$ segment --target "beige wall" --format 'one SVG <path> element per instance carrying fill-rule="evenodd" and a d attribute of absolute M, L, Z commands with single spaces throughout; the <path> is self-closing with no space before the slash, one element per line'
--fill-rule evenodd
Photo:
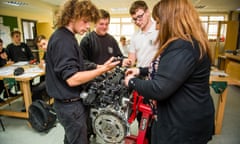
<path fill-rule="evenodd" d="M 35 21 L 40 22 L 44 22 L 51 23 L 52 25 L 53 19 L 53 13 L 48 13 L 50 14 L 45 13 L 41 14 L 37 13 L 32 13 L 19 11 L 15 11 L 10 9 L 1 9 L 1 15 L 10 16 L 17 17 L 18 19 L 18 26 L 20 31 L 22 30 L 21 25 L 21 19 L 35 20 Z"/>

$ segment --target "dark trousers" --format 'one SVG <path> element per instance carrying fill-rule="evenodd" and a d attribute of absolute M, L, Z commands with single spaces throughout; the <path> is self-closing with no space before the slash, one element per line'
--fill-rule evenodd
<path fill-rule="evenodd" d="M 4 89 L 4 85 L 3 80 L 0 80 L 0 95 Z"/>
<path fill-rule="evenodd" d="M 86 117 L 87 119 L 87 113 L 84 106 L 81 101 L 79 101 L 68 103 L 63 103 L 56 100 L 54 103 L 54 109 L 55 109 L 57 114 L 57 118 L 64 128 L 65 132 L 64 144 L 88 144 L 87 131 L 87 122 Z"/>

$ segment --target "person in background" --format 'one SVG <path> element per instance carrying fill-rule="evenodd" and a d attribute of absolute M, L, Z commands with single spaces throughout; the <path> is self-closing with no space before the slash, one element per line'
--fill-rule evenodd
<path fill-rule="evenodd" d="M 40 76 L 40 82 L 37 84 L 31 87 L 32 91 L 32 100 L 34 101 L 39 99 L 44 100 L 49 99 L 49 96 L 46 91 L 46 85 L 45 76 L 43 75 L 44 76 Z M 39 50 L 43 50 L 44 54 L 42 58 L 40 59 L 40 63 L 38 64 L 39 68 L 43 69 L 45 72 L 45 61 L 46 53 L 47 49 L 48 41 L 44 35 L 39 35 L 35 38 L 35 42 Z"/>
<path fill-rule="evenodd" d="M 13 64 L 13 62 L 8 60 L 8 56 L 4 48 L 3 47 L 3 41 L 4 40 L 0 39 L 0 67 L 1 67 L 7 64 L 7 65 L 12 64 Z"/>
<path fill-rule="evenodd" d="M 47 48 L 48 42 L 47 38 L 43 35 L 38 35 L 35 40 L 36 43 L 38 48 L 44 52 L 42 59 L 40 59 L 39 67 L 43 69 L 45 69 L 45 60 Z"/>
<path fill-rule="evenodd" d="M 133 35 L 131 39 L 128 51 L 128 57 L 131 61 L 132 66 L 142 67 L 146 67 L 150 66 L 151 61 L 155 54 L 157 50 L 157 44 L 155 43 L 156 37 L 157 39 L 158 30 L 156 30 L 156 23 L 151 18 L 151 12 L 147 5 L 145 1 L 139 0 L 137 0 L 132 3 L 129 9 L 129 12 L 135 25 L 139 28 L 139 31 L 134 34 Z M 138 123 L 140 123 L 141 118 L 142 114 L 138 112 L 137 119 Z M 148 139 L 150 139 L 151 131 L 147 131 L 147 135 Z M 148 103 L 148 99 L 144 99 L 144 104 Z M 141 78 L 146 79 L 146 76 Z"/>
<path fill-rule="evenodd" d="M 125 36 L 121 36 L 120 39 L 120 48 L 124 56 L 124 57 L 128 57 L 128 44 Z"/>
<path fill-rule="evenodd" d="M 0 67 L 2 67 L 7 64 L 11 64 L 13 62 L 9 61 L 8 62 L 8 57 L 6 53 L 4 48 L 3 47 L 3 41 L 4 40 L 0 39 Z M 4 89 L 4 84 L 3 80 L 0 80 L 0 95 L 1 95 Z M 7 97 L 6 93 L 3 94 L 4 98 L 8 98 Z M 0 98 L 0 102 L 4 102 L 4 99 L 2 98 Z M 10 90 L 9 91 L 10 93 Z"/>
<path fill-rule="evenodd" d="M 154 43 L 157 37 L 158 31 L 154 28 L 156 27 L 156 23 L 151 19 L 151 12 L 148 7 L 148 6 L 145 1 L 140 0 L 139 0 L 132 2 L 129 12 L 132 18 L 132 20 L 137 27 L 139 27 L 139 31 L 133 35 L 130 42 L 129 49 L 128 57 L 132 62 L 132 66 L 135 65 L 139 67 L 144 67 L 149 66 L 149 65 L 157 50 L 157 45 Z"/>
<path fill-rule="evenodd" d="M 21 35 L 20 31 L 12 31 L 11 33 L 12 43 L 7 46 L 6 51 L 8 55 L 9 60 L 16 62 L 21 61 L 29 61 L 34 60 L 34 57 L 29 47 L 25 43 L 21 42 Z"/>
<path fill-rule="evenodd" d="M 6 64 L 8 65 L 13 63 L 12 61 L 8 61 L 8 56 L 4 48 L 3 47 L 3 41 L 4 40 L 0 39 L 0 67 L 2 67 L 6 65 Z M 4 89 L 4 84 L 3 80 L 0 80 L 0 93 L 1 95 Z M 8 92 L 10 96 L 15 96 L 15 94 L 13 94 L 10 90 L 9 88 Z M 6 92 L 6 90 L 3 95 L 4 98 L 7 98 L 8 96 Z M 4 102 L 4 99 L 0 98 L 0 102 Z"/>
<path fill-rule="evenodd" d="M 1 38 L 0 41 L 0 67 L 4 66 L 7 62 L 7 58 L 8 60 L 7 55 L 3 47 L 3 42 Z M 4 89 L 4 84 L 3 80 L 0 80 L 0 95 L 1 95 Z M 0 97 L 0 102 L 4 102 L 5 101 L 1 98 Z"/>
<path fill-rule="evenodd" d="M 209 81 L 211 63 L 210 54 L 210 48 L 207 35 L 202 26 L 198 13 L 192 4 L 187 0 L 161 0 L 154 6 L 152 14 L 156 22 L 159 29 L 158 37 L 156 41 L 159 45 L 158 51 L 157 51 L 149 68 L 134 68 L 126 70 L 125 84 L 131 89 L 136 91 L 146 99 L 152 99 L 154 118 L 155 118 L 152 123 L 152 129 L 151 142 L 154 144 L 207 144 L 214 133 L 214 106 L 212 98 L 210 94 Z M 143 80 L 135 77 L 139 75 L 149 75 L 149 80 Z"/>
<path fill-rule="evenodd" d="M 80 47 L 83 53 L 83 57 L 86 62 L 88 69 L 95 68 L 102 65 L 108 59 L 113 56 L 116 57 L 123 57 L 123 56 L 117 42 L 113 36 L 107 33 L 109 28 L 110 18 L 110 14 L 106 10 L 100 9 L 99 11 L 100 15 L 99 19 L 95 22 L 95 30 L 89 33 L 84 37 L 83 38 L 80 43 Z M 127 64 L 128 60 L 126 58 L 123 63 Z"/>
<path fill-rule="evenodd" d="M 54 98 L 54 103 L 53 105 L 56 111 L 57 117 L 59 121 L 63 127 L 65 132 L 64 144 L 88 144 L 87 131 L 87 123 L 88 115 L 86 110 L 79 96 L 83 88 L 83 84 L 112 69 L 121 62 L 119 61 L 112 62 L 114 58 L 111 58 L 107 61 L 99 68 L 91 70 L 85 70 L 84 63 L 81 50 L 77 41 L 74 34 L 78 34 L 82 35 L 89 30 L 90 26 L 90 21 L 96 21 L 99 15 L 99 11 L 91 1 L 85 0 L 67 0 L 62 7 L 56 21 L 56 25 L 57 29 L 51 36 L 49 40 L 46 55 L 46 82 L 47 92 L 50 96 Z"/>
<path fill-rule="evenodd" d="M 14 62 L 15 63 L 21 61 L 28 61 L 30 64 L 35 62 L 35 59 L 29 47 L 23 42 L 21 42 L 21 35 L 20 31 L 16 30 L 11 32 L 12 43 L 11 43 L 7 46 L 6 50 L 8 57 L 8 59 Z M 18 81 L 17 85 L 18 89 L 20 89 L 20 85 Z M 22 92 L 20 91 L 19 91 L 15 93 L 17 94 Z M 31 80 L 31 88 L 33 84 Z"/>

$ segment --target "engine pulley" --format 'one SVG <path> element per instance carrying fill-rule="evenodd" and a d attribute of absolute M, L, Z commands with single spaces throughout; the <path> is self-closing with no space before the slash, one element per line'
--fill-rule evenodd
<path fill-rule="evenodd" d="M 111 112 L 107 112 L 109 113 L 102 113 L 97 116 L 94 122 L 94 128 L 97 135 L 102 138 L 105 142 L 112 143 L 119 143 L 123 140 L 126 135 L 127 131 L 127 125 L 125 121 L 119 116 L 118 115 Z"/>

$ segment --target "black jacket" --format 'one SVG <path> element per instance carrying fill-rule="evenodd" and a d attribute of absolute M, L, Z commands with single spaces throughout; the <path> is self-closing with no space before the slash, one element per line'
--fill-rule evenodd
<path fill-rule="evenodd" d="M 114 38 L 114 37 L 108 34 L 107 34 L 103 36 L 97 35 L 98 34 L 94 31 L 89 33 L 81 40 L 80 45 L 80 47 L 82 51 L 85 64 L 86 67 L 86 64 L 88 68 L 86 69 L 92 69 L 88 67 L 96 68 L 96 64 L 104 64 L 109 58 L 113 56 L 118 57 L 118 56 L 122 57 L 123 56 L 117 42 Z"/>
<path fill-rule="evenodd" d="M 152 129 L 152 144 L 206 144 L 208 140 L 210 140 L 214 131 L 214 107 L 212 99 L 210 95 L 209 81 L 210 69 L 210 61 L 209 57 L 205 55 L 200 61 L 199 58 L 199 49 L 198 44 L 195 40 L 194 44 L 194 48 L 190 42 L 179 39 L 170 44 L 161 56 L 156 73 L 152 74 L 152 80 L 143 80 L 136 78 L 130 80 L 129 87 L 139 92 L 144 98 L 157 100 L 157 114 L 158 120 L 153 122 Z"/>

